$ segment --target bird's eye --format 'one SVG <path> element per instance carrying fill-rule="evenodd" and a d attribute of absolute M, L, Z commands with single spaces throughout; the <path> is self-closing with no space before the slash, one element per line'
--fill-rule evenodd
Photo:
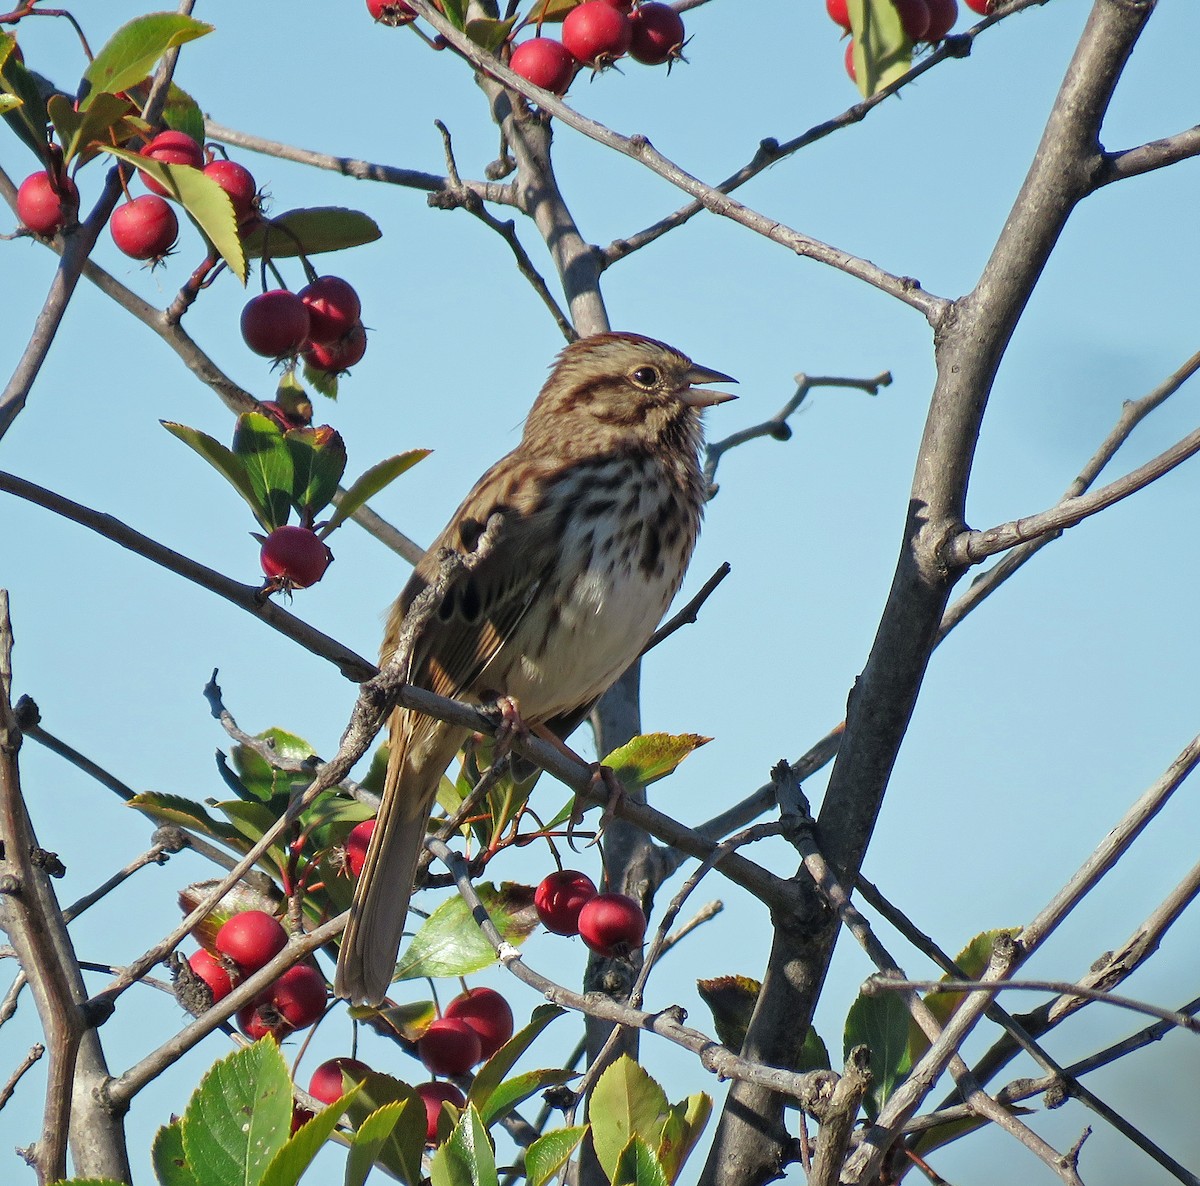
<path fill-rule="evenodd" d="M 634 383 L 640 387 L 647 389 L 651 388 L 659 379 L 659 373 L 657 369 L 651 366 L 643 366 L 633 371 L 630 376 Z"/>

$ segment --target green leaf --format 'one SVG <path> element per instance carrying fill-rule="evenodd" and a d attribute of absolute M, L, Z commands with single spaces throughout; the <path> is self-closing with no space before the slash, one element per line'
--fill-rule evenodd
<path fill-rule="evenodd" d="M 43 166 L 47 163 L 48 125 L 49 119 L 45 102 L 35 79 L 11 51 L 16 43 L 13 37 L 0 31 L 0 90 L 19 102 L 11 110 L 4 113 L 5 120 L 17 135 L 39 159 Z"/>
<path fill-rule="evenodd" d="M 622 1153 L 634 1137 L 640 1137 L 653 1148 L 657 1146 L 670 1109 L 662 1088 L 640 1065 L 627 1055 L 623 1055 L 602 1073 L 593 1090 L 589 1108 L 593 1144 L 598 1160 L 610 1180 L 614 1180 Z"/>
<path fill-rule="evenodd" d="M 335 495 L 346 466 L 346 448 L 342 436 L 327 425 L 289 430 L 284 439 L 291 456 L 293 465 L 292 504 L 300 515 L 310 522 L 328 505 Z"/>
<path fill-rule="evenodd" d="M 459 30 L 463 30 L 468 6 L 468 0 L 442 0 L 441 7 L 446 18 Z"/>
<path fill-rule="evenodd" d="M 187 1104 L 182 1121 L 183 1146 L 188 1163 L 203 1186 L 243 1186 L 260 1181 L 268 1165 L 288 1139 L 292 1112 L 292 1084 L 281 1052 L 273 1039 L 265 1038 L 220 1060 L 208 1071 Z"/>
<path fill-rule="evenodd" d="M 641 1136 L 634 1136 L 619 1156 L 611 1178 L 612 1186 L 669 1186 L 667 1175 L 647 1142 Z"/>
<path fill-rule="evenodd" d="M 153 13 L 136 18 L 120 28 L 97 54 L 84 73 L 80 104 L 81 110 L 86 110 L 99 94 L 120 92 L 139 83 L 149 74 L 160 57 L 168 50 L 211 32 L 214 27 L 189 17 L 170 13 Z"/>
<path fill-rule="evenodd" d="M 244 850 L 239 833 L 228 825 L 210 815 L 202 805 L 184 797 L 162 792 L 146 792 L 134 796 L 127 804 L 159 823 L 180 825 L 190 830 L 227 844 L 236 844 Z"/>
<path fill-rule="evenodd" d="M 65 164 L 83 154 L 87 146 L 94 146 L 94 142 L 107 139 L 114 126 L 136 110 L 127 99 L 107 94 L 99 95 L 94 103 L 84 111 L 76 112 L 67 96 L 56 94 L 48 100 L 47 109 L 63 149 Z"/>
<path fill-rule="evenodd" d="M 672 735 L 664 733 L 653 733 L 638 736 L 612 752 L 602 761 L 602 765 L 610 767 L 625 786 L 630 789 L 646 786 L 672 773 L 688 755 L 712 739 L 695 734 Z"/>
<path fill-rule="evenodd" d="M 499 1186 L 494 1153 L 485 1127 L 477 1111 L 469 1105 L 462 1114 L 449 1140 L 442 1144 L 432 1158 L 430 1172 L 431 1186 Z"/>
<path fill-rule="evenodd" d="M 555 1130 L 541 1136 L 528 1147 L 525 1153 L 524 1166 L 527 1186 L 542 1186 L 562 1169 L 570 1159 L 588 1131 L 588 1125 Z"/>
<path fill-rule="evenodd" d="M 6 114 L 21 106 L 22 100 L 16 96 L 0 93 L 0 115 Z"/>
<path fill-rule="evenodd" d="M 437 1015 L 435 1004 L 432 1000 L 417 1000 L 377 1009 L 371 1008 L 366 1015 L 383 1017 L 389 1026 L 406 1039 L 412 1042 L 417 1042 Z"/>
<path fill-rule="evenodd" d="M 456 895 L 441 904 L 425 922 L 400 958 L 395 980 L 465 975 L 495 964 L 497 956 L 460 896 Z M 489 883 L 478 884 L 475 888 L 491 919 L 507 942 L 518 947 L 538 925 L 532 887 L 505 882 L 499 889 Z"/>
<path fill-rule="evenodd" d="M 403 1101 L 395 1101 L 379 1108 L 363 1120 L 351 1143 L 347 1158 L 344 1186 L 363 1186 L 384 1143 L 391 1134 L 406 1105 Z"/>
<path fill-rule="evenodd" d="M 359 1085 L 354 1084 L 341 1099 L 321 1110 L 291 1135 L 269 1164 L 257 1186 L 295 1186 L 333 1132 L 338 1122 L 360 1090 Z"/>
<path fill-rule="evenodd" d="M 399 1105 L 397 1116 L 374 1121 L 363 1138 L 364 1146 L 360 1156 L 373 1147 L 372 1158 L 409 1186 L 421 1186 L 423 1178 L 422 1159 L 426 1137 L 426 1116 L 423 1102 L 409 1085 L 379 1072 L 372 1072 L 363 1083 L 361 1091 L 348 1109 L 349 1116 L 358 1131 L 362 1132 L 371 1116 L 387 1105 Z"/>
<path fill-rule="evenodd" d="M 199 143 L 204 143 L 206 130 L 203 112 L 194 98 L 172 81 L 168 91 L 168 96 L 162 111 L 162 121 L 167 128 L 180 131 L 190 136 Z"/>
<path fill-rule="evenodd" d="M 489 52 L 496 52 L 509 36 L 517 18 L 513 17 L 507 20 L 499 20 L 484 18 L 476 18 L 467 21 L 464 30 L 468 38 Z"/>
<path fill-rule="evenodd" d="M 358 509 L 398 477 L 431 453 L 429 449 L 414 449 L 387 459 L 372 466 L 357 479 L 338 500 L 337 508 L 320 534 L 324 539 Z"/>
<path fill-rule="evenodd" d="M 237 420 L 233 441 L 233 452 L 242 462 L 255 495 L 266 511 L 268 530 L 286 524 L 289 516 L 293 478 L 293 462 L 281 429 L 272 419 L 259 413 L 243 413 Z"/>
<path fill-rule="evenodd" d="M 505 1078 L 519 1059 L 552 1021 L 565 1012 L 561 1007 L 543 1003 L 535 1008 L 529 1022 L 495 1053 L 477 1073 L 468 1096 L 468 1101 L 476 1106 L 489 1126 L 498 1118 L 500 1102 L 494 1100 L 493 1095 L 502 1085 Z M 512 1107 L 514 1102 L 509 1102 L 503 1106 Z"/>
<path fill-rule="evenodd" d="M 314 776 L 310 773 L 285 772 L 272 765 L 256 750 L 246 745 L 238 744 L 231 751 L 232 764 L 246 790 L 262 802 L 269 802 L 277 796 L 289 797 L 297 787 L 308 787 Z M 303 762 L 315 756 L 315 751 L 307 741 L 278 727 L 272 727 L 256 735 L 256 740 L 268 742 L 281 762 Z"/>
<path fill-rule="evenodd" d="M 175 422 L 161 421 L 166 430 L 188 445 L 222 474 L 249 505 L 258 523 L 267 531 L 273 530 L 268 521 L 268 511 L 258 496 L 242 459 L 206 433 Z"/>
<path fill-rule="evenodd" d="M 546 1068 L 525 1072 L 507 1080 L 488 1096 L 480 1111 L 488 1128 L 504 1117 L 521 1103 L 549 1087 L 565 1084 L 578 1077 L 578 1073 L 558 1068 Z"/>
<path fill-rule="evenodd" d="M 854 1047 L 865 1043 L 871 1051 L 870 1065 L 873 1076 L 873 1083 L 864 1106 L 869 1116 L 875 1115 L 897 1087 L 904 1081 L 912 1065 L 908 1050 L 909 1012 L 900 994 L 894 991 L 882 990 L 873 995 L 859 994 L 847 1016 L 844 1038 L 844 1056 Z"/>
<path fill-rule="evenodd" d="M 226 815 L 237 830 L 252 843 L 256 843 L 263 835 L 277 821 L 278 815 L 264 804 L 240 800 L 218 802 L 214 806 Z M 282 863 L 284 859 L 283 848 L 277 843 L 268 848 L 268 852 L 278 862 Z"/>
<path fill-rule="evenodd" d="M 912 44 L 905 33 L 899 12 L 892 0 L 848 0 L 848 10 L 854 42 L 854 59 L 856 82 L 861 93 L 868 98 L 906 73 L 912 66 Z"/>
<path fill-rule="evenodd" d="M 656 1156 L 669 1182 L 674 1182 L 703 1132 L 712 1111 L 712 1098 L 705 1093 L 695 1093 L 679 1104 L 673 1105 L 659 1140 Z"/>
<path fill-rule="evenodd" d="M 160 1186 L 201 1186 L 189 1167 L 184 1153 L 181 1122 L 177 1119 L 169 1125 L 160 1127 L 154 1138 L 151 1151 L 152 1164 Z"/>
<path fill-rule="evenodd" d="M 562 21 L 569 12 L 579 4 L 582 0 L 538 0 L 531 9 L 526 22 L 537 25 L 543 23 L 557 23 Z"/>
<path fill-rule="evenodd" d="M 382 236 L 374 220 L 362 212 L 338 207 L 318 207 L 292 210 L 267 220 L 245 240 L 244 247 L 248 258 L 257 258 L 266 253 L 274 259 L 317 254 L 347 249 L 376 241 Z"/>
<path fill-rule="evenodd" d="M 717 1036 L 724 1046 L 736 1053 L 741 1050 L 761 987 L 761 982 L 746 976 L 732 975 L 697 980 L 698 993 L 712 1013 Z"/>
<path fill-rule="evenodd" d="M 800 1073 L 813 1070 L 828 1070 L 832 1068 L 826 1044 L 814 1028 L 810 1026 L 795 1070 Z"/>
<path fill-rule="evenodd" d="M 105 146 L 105 151 L 151 176 L 181 203 L 185 211 L 205 237 L 211 242 L 231 270 L 245 284 L 247 276 L 247 264 L 231 200 L 219 184 L 200 169 L 180 164 L 168 164 L 147 158 L 128 149 Z"/>
<path fill-rule="evenodd" d="M 313 367 L 306 358 L 303 362 L 303 372 L 305 380 L 316 392 L 336 402 L 339 390 L 339 379 L 338 374 Z"/>

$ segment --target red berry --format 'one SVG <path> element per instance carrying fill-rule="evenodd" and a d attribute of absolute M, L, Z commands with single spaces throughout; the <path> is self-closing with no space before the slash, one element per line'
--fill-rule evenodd
<path fill-rule="evenodd" d="M 980 15 L 989 15 L 993 0 L 964 0 L 966 6 L 974 12 Z"/>
<path fill-rule="evenodd" d="M 587 0 L 566 14 L 562 28 L 562 42 L 577 61 L 601 70 L 629 51 L 632 35 L 630 19 L 606 0 Z"/>
<path fill-rule="evenodd" d="M 598 894 L 596 886 L 583 872 L 568 869 L 559 871 L 544 878 L 535 891 L 534 902 L 540 919 L 544 926 L 553 933 L 563 935 L 574 935 L 579 933 L 579 914 L 584 905 Z"/>
<path fill-rule="evenodd" d="M 204 164 L 204 153 L 202 145 L 189 135 L 183 132 L 174 130 L 166 130 L 154 137 L 141 151 L 141 155 L 163 163 L 188 165 L 197 168 L 202 168 Z M 143 172 L 139 175 L 146 187 L 154 193 L 164 197 L 169 196 L 169 191 L 147 173 Z"/>
<path fill-rule="evenodd" d="M 205 175 L 217 182 L 230 198 L 236 221 L 240 224 L 257 214 L 257 187 L 253 175 L 241 165 L 225 159 L 217 159 L 202 168 Z"/>
<path fill-rule="evenodd" d="M 680 58 L 685 34 L 683 21 L 677 12 L 667 4 L 653 0 L 638 7 L 629 18 L 632 32 L 629 54 L 638 62 L 649 65 L 658 65 Z"/>
<path fill-rule="evenodd" d="M 294 1103 L 290 1128 L 290 1134 L 293 1135 L 305 1124 L 314 1117 L 315 1113 Z"/>
<path fill-rule="evenodd" d="M 642 943 L 646 927 L 646 919 L 640 905 L 626 894 L 606 893 L 594 897 L 584 905 L 579 916 L 579 933 L 589 948 L 601 955 L 611 957 L 626 955 Z"/>
<path fill-rule="evenodd" d="M 273 581 L 285 581 L 292 587 L 307 588 L 321 579 L 333 557 L 329 549 L 311 529 L 294 525 L 284 525 L 274 530 L 263 543 L 260 555 L 260 564 L 265 575 Z"/>
<path fill-rule="evenodd" d="M 175 243 L 178 235 L 178 219 L 171 205 L 161 197 L 154 194 L 142 195 L 119 207 L 114 211 L 110 221 L 110 229 L 114 242 L 123 253 L 137 260 L 161 260 Z"/>
<path fill-rule="evenodd" d="M 514 72 L 533 84 L 560 96 L 565 94 L 576 71 L 576 60 L 561 42 L 550 38 L 535 37 L 516 46 L 513 50 L 509 65 Z"/>
<path fill-rule="evenodd" d="M 250 910 L 233 916 L 224 923 L 216 935 L 215 946 L 219 952 L 234 961 L 243 972 L 249 974 L 262 968 L 287 945 L 287 933 L 276 918 L 262 911 Z"/>
<path fill-rule="evenodd" d="M 488 988 L 475 988 L 455 998 L 446 1008 L 444 1016 L 463 1021 L 475 1031 L 480 1041 L 480 1060 L 485 1061 L 490 1058 L 512 1037 L 514 1030 L 514 1019 L 511 1007 L 500 993 Z"/>
<path fill-rule="evenodd" d="M 55 183 L 45 171 L 30 175 L 20 185 L 17 196 L 17 214 L 24 226 L 40 236 L 49 237 L 58 232 L 65 221 L 64 194 L 70 199 L 69 205 L 78 208 L 78 192 L 74 182 L 67 178 L 62 179 L 62 193 L 55 189 Z"/>
<path fill-rule="evenodd" d="M 366 331 L 360 323 L 350 329 L 343 337 L 331 343 L 310 342 L 303 351 L 303 358 L 308 365 L 315 370 L 335 375 L 343 373 L 359 362 L 365 353 L 367 342 Z"/>
<path fill-rule="evenodd" d="M 930 24 L 930 10 L 926 0 L 893 0 L 900 16 L 904 32 L 909 41 L 915 43 L 920 41 L 925 36 Z"/>
<path fill-rule="evenodd" d="M 359 323 L 361 315 L 361 303 L 357 293 L 349 283 L 337 276 L 322 276 L 301 290 L 298 295 L 308 309 L 310 316 L 309 340 L 314 343 L 329 344 L 341 339 Z"/>
<path fill-rule="evenodd" d="M 930 14 L 929 24 L 924 35 L 924 40 L 930 43 L 934 43 L 943 39 L 953 28 L 958 18 L 957 0 L 926 0 Z"/>
<path fill-rule="evenodd" d="M 377 822 L 374 818 L 361 822 L 352 829 L 347 838 L 345 846 L 347 864 L 353 877 L 359 877 L 365 863 L 367 850 Z"/>
<path fill-rule="evenodd" d="M 327 1061 L 318 1066 L 313 1073 L 308 1090 L 310 1094 L 323 1103 L 332 1104 L 344 1095 L 343 1072 L 354 1081 L 361 1081 L 371 1072 L 371 1068 L 359 1060 L 349 1057 L 338 1057 Z"/>
<path fill-rule="evenodd" d="M 279 977 L 270 990 L 272 1004 L 290 1028 L 299 1029 L 312 1025 L 324 1014 L 327 998 L 326 982 L 320 972 L 310 964 L 301 964 L 291 967 Z"/>
<path fill-rule="evenodd" d="M 308 309 L 296 294 L 284 289 L 278 289 L 261 294 L 247 303 L 241 314 L 241 332 L 246 343 L 255 353 L 276 359 L 295 356 L 308 338 L 310 320 Z"/>
<path fill-rule="evenodd" d="M 228 970 L 216 957 L 206 950 L 200 949 L 188 958 L 188 963 L 193 973 L 205 982 L 211 991 L 213 1003 L 219 1002 L 232 991 L 232 984 Z"/>
<path fill-rule="evenodd" d="M 827 13 L 831 19 L 848 33 L 852 32 L 847 0 L 826 0 Z"/>
<path fill-rule="evenodd" d="M 427 1121 L 427 1143 L 436 1143 L 438 1123 L 441 1115 L 443 1101 L 461 1109 L 465 1106 L 466 1100 L 461 1091 L 452 1083 L 437 1080 L 416 1085 L 415 1091 L 424 1104 Z"/>
<path fill-rule="evenodd" d="M 237 1012 L 236 1017 L 238 1026 L 247 1037 L 254 1041 L 270 1035 L 278 1039 L 288 1033 L 288 1027 L 279 1016 L 271 1001 L 270 990 L 267 990 Z"/>
<path fill-rule="evenodd" d="M 371 15 L 377 22 L 392 26 L 400 26 L 411 22 L 416 19 L 417 14 L 412 8 L 401 0 L 366 0 L 366 6 Z"/>
<path fill-rule="evenodd" d="M 446 1017 L 433 1021 L 417 1043 L 419 1057 L 429 1071 L 434 1074 L 450 1076 L 463 1074 L 480 1061 L 481 1045 L 479 1037 L 475 1030 L 464 1021 Z"/>
<path fill-rule="evenodd" d="M 854 58 L 855 42 L 852 38 L 846 45 L 844 57 L 844 65 L 847 73 L 852 81 L 857 82 L 857 73 Z"/>

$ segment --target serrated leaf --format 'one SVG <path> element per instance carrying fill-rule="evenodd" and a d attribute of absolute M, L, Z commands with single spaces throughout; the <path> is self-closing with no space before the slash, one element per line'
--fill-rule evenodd
<path fill-rule="evenodd" d="M 254 412 L 242 414 L 237 420 L 233 441 L 233 453 L 241 460 L 256 498 L 264 508 L 269 531 L 287 523 L 290 509 L 293 478 L 293 462 L 281 429 L 267 416 Z"/>
<path fill-rule="evenodd" d="M 518 18 L 514 17 L 506 20 L 500 20 L 485 18 L 476 18 L 467 21 L 464 30 L 468 38 L 489 52 L 496 52 L 509 36 Z"/>
<path fill-rule="evenodd" d="M 468 0 L 440 0 L 439 6 L 448 20 L 456 29 L 463 30 L 468 6 Z"/>
<path fill-rule="evenodd" d="M 170 1124 L 159 1128 L 152 1143 L 151 1156 L 153 1167 L 160 1186 L 201 1186 L 188 1165 L 183 1147 L 181 1122 L 177 1120 Z"/>
<path fill-rule="evenodd" d="M 291 1135 L 269 1164 L 257 1186 L 295 1186 L 333 1132 L 342 1116 L 362 1088 L 356 1083 L 337 1101 L 322 1109 Z"/>
<path fill-rule="evenodd" d="M 578 1073 L 558 1068 L 546 1068 L 525 1072 L 505 1081 L 488 1096 L 484 1106 L 480 1109 L 485 1123 L 489 1128 L 507 1115 L 522 1102 L 550 1087 L 566 1084 L 579 1077 Z"/>
<path fill-rule="evenodd" d="M 656 1156 L 668 1181 L 674 1182 L 703 1132 L 712 1111 L 712 1098 L 705 1093 L 696 1093 L 672 1107 L 658 1142 Z"/>
<path fill-rule="evenodd" d="M 325 538 L 358 509 L 398 477 L 431 453 L 429 449 L 414 449 L 377 463 L 364 472 L 346 491 L 338 500 L 336 510 L 319 534 Z"/>
<path fill-rule="evenodd" d="M 99 94 L 120 92 L 142 81 L 166 51 L 209 33 L 214 27 L 189 17 L 170 13 L 153 13 L 138 17 L 121 27 L 97 54 L 84 73 L 80 97 L 80 108 L 85 111 Z"/>
<path fill-rule="evenodd" d="M 396 980 L 429 977 L 460 976 L 479 971 L 495 963 L 498 958 L 462 898 L 456 895 L 441 904 L 425 922 L 398 961 Z M 506 941 L 518 947 L 538 925 L 532 887 L 505 882 L 498 888 L 489 883 L 478 884 L 475 888 L 492 921 Z"/>
<path fill-rule="evenodd" d="M 688 755 L 712 739 L 696 734 L 671 735 L 664 733 L 653 733 L 638 736 L 612 752 L 602 760 L 602 765 L 610 767 L 627 788 L 644 787 L 672 773 Z"/>
<path fill-rule="evenodd" d="M 435 1004 L 432 1000 L 420 1000 L 399 1004 L 369 1011 L 368 1016 L 380 1016 L 405 1039 L 415 1043 L 423 1035 L 437 1015 Z"/>
<path fill-rule="evenodd" d="M 671 1109 L 662 1088 L 640 1065 L 627 1055 L 622 1055 L 602 1073 L 593 1090 L 589 1107 L 593 1146 L 601 1166 L 610 1179 L 614 1179 L 622 1153 L 634 1137 L 640 1137 L 650 1145 L 656 1147 Z"/>
<path fill-rule="evenodd" d="M 588 1126 L 584 1125 L 551 1131 L 538 1138 L 526 1149 L 524 1163 L 526 1186 L 542 1186 L 565 1166 L 588 1132 Z"/>
<path fill-rule="evenodd" d="M 240 844 L 240 835 L 236 830 L 211 816 L 201 804 L 177 795 L 160 792 L 145 792 L 135 796 L 126 803 L 156 822 L 180 825 L 190 830 L 228 844 L 235 843 Z"/>
<path fill-rule="evenodd" d="M 700 997 L 708 1006 L 712 1014 L 717 1037 L 726 1047 L 735 1053 L 740 1052 L 761 987 L 761 982 L 746 976 L 734 975 L 698 980 L 697 987 Z"/>
<path fill-rule="evenodd" d="M 339 207 L 317 207 L 291 210 L 265 221 L 243 243 L 248 258 L 259 258 L 265 253 L 274 259 L 317 254 L 347 249 L 376 241 L 382 236 L 378 226 L 366 213 Z"/>
<path fill-rule="evenodd" d="M 312 366 L 307 359 L 303 359 L 303 371 L 305 380 L 315 391 L 331 400 L 336 401 L 339 390 L 339 376 L 334 372 L 328 371 Z"/>
<path fill-rule="evenodd" d="M 865 1043 L 870 1049 L 870 1067 L 874 1077 L 864 1108 L 869 1116 L 874 1117 L 899 1084 L 903 1082 L 911 1068 L 908 1044 L 910 1014 L 900 994 L 894 991 L 882 990 L 872 995 L 860 994 L 851 1007 L 847 1016 L 844 1038 L 844 1055 L 848 1056 L 851 1049 Z"/>
<path fill-rule="evenodd" d="M 188 1163 L 204 1186 L 246 1186 L 260 1181 L 268 1165 L 288 1138 L 292 1113 L 292 1084 L 276 1041 L 268 1037 L 228 1056 L 211 1067 L 188 1102 L 182 1121 L 183 1148 Z"/>
<path fill-rule="evenodd" d="M 430 1176 L 432 1186 L 498 1186 L 495 1156 L 485 1127 L 477 1111 L 469 1105 L 464 1110 L 450 1138 L 440 1146 L 431 1161 Z"/>
<path fill-rule="evenodd" d="M 95 142 L 107 140 L 114 126 L 136 110 L 128 100 L 111 94 L 98 95 L 95 102 L 85 110 L 76 112 L 67 96 L 55 94 L 47 101 L 47 110 L 63 150 L 65 164 L 82 155 L 92 145 L 94 154 Z"/>
<path fill-rule="evenodd" d="M 399 1105 L 399 1110 L 394 1119 L 376 1121 L 364 1139 L 364 1146 L 371 1145 L 374 1149 L 373 1158 L 408 1186 L 421 1186 L 423 1178 L 422 1159 L 426 1137 L 426 1117 L 424 1105 L 411 1086 L 385 1074 L 373 1071 L 363 1082 L 361 1091 L 348 1109 L 349 1118 L 359 1132 L 372 1115 L 388 1105 Z M 385 1127 L 387 1131 L 379 1142 L 375 1139 Z"/>
<path fill-rule="evenodd" d="M 254 844 L 277 822 L 278 815 L 264 804 L 244 800 L 219 801 L 214 806 L 225 815 L 241 835 Z M 271 846 L 268 851 L 277 861 L 282 862 L 284 852 L 278 843 Z"/>
<path fill-rule="evenodd" d="M 247 791 L 260 801 L 269 802 L 277 796 L 290 796 L 296 787 L 307 787 L 313 778 L 313 774 L 282 771 L 268 761 L 256 750 L 248 746 L 239 744 L 233 747 L 230 755 L 233 766 L 241 782 Z M 256 735 L 256 740 L 268 742 L 282 762 L 303 762 L 315 756 L 315 751 L 307 741 L 278 727 L 272 727 Z"/>
<path fill-rule="evenodd" d="M 580 0 L 538 0 L 531 9 L 527 18 L 527 23 L 538 25 L 545 23 L 558 23 L 565 19 L 566 15 L 582 1 Z"/>
<path fill-rule="evenodd" d="M 612 1186 L 669 1186 L 668 1179 L 665 1171 L 647 1142 L 639 1136 L 634 1136 L 619 1156 L 611 1178 Z"/>
<path fill-rule="evenodd" d="M 344 1186 L 363 1186 L 384 1143 L 391 1134 L 406 1105 L 399 1100 L 379 1107 L 363 1120 L 353 1138 L 348 1151 Z"/>
<path fill-rule="evenodd" d="M 168 91 L 168 96 L 162 111 L 162 122 L 168 128 L 183 132 L 201 144 L 205 141 L 206 130 L 203 112 L 194 98 L 172 81 Z"/>
<path fill-rule="evenodd" d="M 530 1021 L 494 1054 L 477 1073 L 467 1099 L 477 1107 L 489 1126 L 499 1117 L 501 1107 L 510 1108 L 516 1101 L 495 1098 L 495 1093 L 502 1088 L 504 1080 L 519 1059 L 549 1024 L 565 1012 L 561 1007 L 543 1003 L 534 1009 Z"/>
<path fill-rule="evenodd" d="M 18 102 L 2 117 L 45 166 L 47 159 L 47 144 L 48 114 L 41 91 L 32 75 L 11 51 L 16 43 L 13 37 L 0 31 L 0 89 Z"/>
<path fill-rule="evenodd" d="M 128 149 L 105 146 L 106 151 L 151 176 L 178 200 L 202 234 L 211 242 L 230 269 L 245 284 L 248 273 L 246 260 L 231 199 L 218 182 L 198 168 L 181 164 L 169 164 L 147 158 Z"/>
<path fill-rule="evenodd" d="M 329 426 L 289 429 L 284 439 L 293 460 L 292 504 L 300 515 L 310 522 L 333 499 L 345 469 L 347 457 L 345 444 L 341 435 Z"/>
<path fill-rule="evenodd" d="M 855 81 L 861 93 L 868 98 L 907 72 L 911 67 L 913 47 L 904 30 L 899 12 L 892 0 L 847 0 L 854 46 Z"/>
<path fill-rule="evenodd" d="M 244 462 L 229 449 L 206 433 L 175 422 L 161 421 L 165 429 L 190 447 L 221 473 L 249 505 L 258 523 L 267 531 L 274 529 L 268 522 L 268 510 L 259 498 L 251 481 Z"/>

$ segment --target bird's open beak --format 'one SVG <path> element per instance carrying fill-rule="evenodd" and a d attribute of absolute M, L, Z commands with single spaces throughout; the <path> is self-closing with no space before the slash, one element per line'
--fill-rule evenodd
<path fill-rule="evenodd" d="M 715 405 L 739 398 L 735 394 L 696 387 L 689 387 L 680 394 L 680 400 L 692 408 L 701 408 Z M 694 365 L 686 376 L 689 384 L 722 383 L 736 383 L 737 379 L 718 371 Z"/>

